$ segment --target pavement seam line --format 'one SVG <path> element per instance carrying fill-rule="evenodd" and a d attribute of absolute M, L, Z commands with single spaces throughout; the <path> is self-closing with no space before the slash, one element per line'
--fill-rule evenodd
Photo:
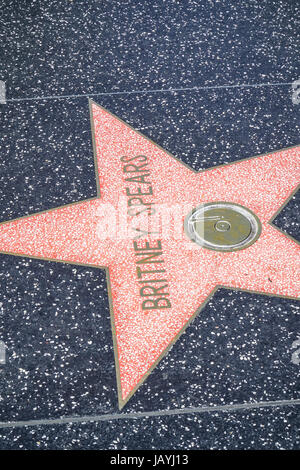
<path fill-rule="evenodd" d="M 282 407 L 287 406 L 300 405 L 300 399 L 289 400 L 267 401 L 262 402 L 241 404 L 208 406 L 166 410 L 159 410 L 155 411 L 126 413 L 83 416 L 73 416 L 59 418 L 22 421 L 0 422 L 0 429 L 31 426 L 52 425 L 74 423 L 83 423 L 132 419 L 136 419 L 156 417 L 172 416 L 186 414 L 195 414 L 208 412 L 244 410 L 271 407 Z"/>
<path fill-rule="evenodd" d="M 50 95 L 48 96 L 34 97 L 14 98 L 6 99 L 5 103 L 14 102 L 32 101 L 39 100 L 61 99 L 76 98 L 80 98 L 92 96 L 107 96 L 133 94 L 146 94 L 172 92 L 188 91 L 207 90 L 220 89 L 241 88 L 282 86 L 289 86 L 293 84 L 293 82 L 281 82 L 279 83 L 272 83 L 250 84 L 224 85 L 201 86 L 164 89 L 139 90 L 125 91 L 117 91 L 92 93 L 88 93 L 68 95 Z"/>

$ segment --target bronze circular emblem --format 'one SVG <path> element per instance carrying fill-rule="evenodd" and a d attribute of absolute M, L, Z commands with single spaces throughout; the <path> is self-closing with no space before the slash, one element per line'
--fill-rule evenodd
<path fill-rule="evenodd" d="M 261 231 L 261 224 L 257 216 L 247 208 L 235 203 L 225 202 L 215 202 L 211 203 L 206 203 L 195 208 L 185 219 L 185 231 L 191 240 L 205 248 L 218 251 L 234 251 L 246 248 L 253 244 L 259 238 Z"/>

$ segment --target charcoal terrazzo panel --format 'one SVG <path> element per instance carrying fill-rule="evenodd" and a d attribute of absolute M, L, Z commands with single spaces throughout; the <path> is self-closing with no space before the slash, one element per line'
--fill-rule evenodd
<path fill-rule="evenodd" d="M 115 391 L 115 370 L 105 272 L 103 270 L 2 255 L 1 260 L 0 278 L 2 294 L 0 301 L 0 311 L 1 329 L 6 347 L 6 364 L 0 367 L 1 387 L 1 403 L 0 420 L 26 419 L 76 414 L 111 411 L 117 409 L 117 399 Z"/>
<path fill-rule="evenodd" d="M 51 2 L 41 1 L 21 2 L 1 0 L 1 29 L 0 38 L 3 45 L 1 78 L 7 82 L 8 98 L 99 92 L 214 85 L 271 82 L 291 82 L 298 78 L 297 64 L 299 60 L 297 42 L 297 24 L 294 20 L 299 12 L 299 5 L 293 1 L 278 1 L 272 0 L 244 2 L 226 1 L 150 1 L 76 1 Z"/>
<path fill-rule="evenodd" d="M 196 413 L 188 415 L 172 416 L 165 416 L 137 419 L 78 424 L 73 423 L 67 424 L 0 429 L 0 449 L 28 450 L 33 449 L 56 449 L 73 450 L 77 449 L 134 450 L 144 450 L 151 449 L 170 450 L 174 449 L 191 450 L 202 449 L 221 450 L 254 449 L 295 450 L 300 448 L 299 424 L 299 413 L 296 406 L 289 407 L 267 408 L 226 412 Z"/>
<path fill-rule="evenodd" d="M 1 254 L 2 316 L 7 347 L 7 364 L 1 368 L 2 384 L 2 420 L 41 418 L 54 416 L 118 411 L 115 374 L 105 275 L 102 270 L 10 257 Z M 299 337 L 299 308 L 296 301 L 222 290 L 210 302 L 128 404 L 125 410 L 162 409 L 170 406 L 179 407 L 267 400 L 299 398 L 299 366 L 291 362 L 293 342 Z M 298 108 L 291 103 L 290 89 L 274 87 L 269 89 L 234 90 L 118 97 L 100 97 L 99 103 L 125 120 L 196 169 L 203 169 L 298 143 Z M 55 100 L 2 105 L 1 110 L 6 119 L 2 129 L 4 162 L 1 177 L 1 213 L 4 220 L 94 196 L 96 188 L 87 99 Z M 296 196 L 274 222 L 292 235 L 297 237 Z M 84 355 L 81 345 L 89 340 L 91 334 L 92 342 Z M 89 331 L 92 315 L 97 315 L 93 332 Z M 97 357 L 91 356 L 90 346 Z"/>
<path fill-rule="evenodd" d="M 278 227 L 293 237 L 300 243 L 300 190 L 298 190 L 285 207 L 284 207 L 273 221 L 274 225 Z"/>
<path fill-rule="evenodd" d="M 3 221 L 59 206 L 91 197 L 97 196 L 89 114 L 86 98 L 68 101 L 59 100 L 19 103 L 9 103 L 0 105 L 1 124 L 0 129 L 0 146 L 1 158 L 0 163 L 1 185 L 0 197 L 1 211 L 0 220 Z"/>
<path fill-rule="evenodd" d="M 120 97 L 112 96 L 100 96 L 92 97 L 95 101 L 120 117 L 164 148 L 196 170 L 202 170 L 215 166 L 228 163 L 299 144 L 300 126 L 300 105 L 295 105 L 292 100 L 292 91 L 291 86 L 285 87 L 267 87 L 259 88 L 203 90 L 154 94 L 128 95 Z"/>
<path fill-rule="evenodd" d="M 164 409 L 170 407 L 186 407 L 208 405 L 238 403 L 300 398 L 300 369 L 298 364 L 292 362 L 292 356 L 295 351 L 293 344 L 300 336 L 299 325 L 300 313 L 297 301 L 242 292 L 220 289 L 189 327 L 180 339 L 126 406 L 126 410 L 140 410 Z"/>

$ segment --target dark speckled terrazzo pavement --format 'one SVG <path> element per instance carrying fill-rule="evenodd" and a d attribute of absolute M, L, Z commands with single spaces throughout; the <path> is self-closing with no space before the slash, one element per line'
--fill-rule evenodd
<path fill-rule="evenodd" d="M 88 104 L 88 96 L 136 128 L 195 169 L 203 169 L 298 144 L 300 107 L 292 98 L 292 82 L 300 78 L 296 18 L 300 8 L 295 1 L 135 1 L 58 1 L 1 1 L 0 24 L 0 80 L 5 81 L 7 103 L 0 105 L 0 217 L 3 221 L 96 196 L 96 186 Z M 105 272 L 100 269 L 0 255 L 0 339 L 7 345 L 6 364 L 0 366 L 0 449 L 299 449 L 300 366 L 292 357 L 299 345 L 293 347 L 300 336 L 299 301 L 223 289 L 219 290 L 125 407 L 121 414 L 155 412 L 155 416 L 132 419 L 111 417 L 119 414 L 112 339 Z M 273 222 L 299 241 L 299 194 L 296 194 Z M 51 419 L 86 416 L 101 417 L 108 414 L 106 422 L 51 424 Z M 165 415 L 166 410 L 182 410 L 198 408 L 189 414 Z M 248 404 L 278 402 L 276 406 L 247 409 Z M 200 411 L 207 406 L 224 407 L 216 411 Z M 43 424 L 24 425 L 31 420 L 42 420 Z M 243 405 L 243 409 L 228 409 L 228 405 Z M 13 428 L 1 424 L 17 421 Z"/>

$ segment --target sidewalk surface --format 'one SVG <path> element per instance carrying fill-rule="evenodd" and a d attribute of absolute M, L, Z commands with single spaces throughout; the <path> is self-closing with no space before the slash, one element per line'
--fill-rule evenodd
<path fill-rule="evenodd" d="M 196 171 L 231 163 L 299 145 L 300 90 L 299 47 L 297 40 L 297 18 L 300 6 L 294 1 L 254 0 L 250 2 L 150 0 L 108 1 L 91 0 L 18 2 L 0 1 L 0 81 L 0 223 L 92 198 L 97 196 L 89 105 L 89 98 L 121 119 Z M 0 449 L 300 449 L 300 320 L 299 301 L 290 296 L 266 295 L 223 287 L 218 289 L 168 352 L 120 411 L 107 282 L 105 270 L 94 267 L 5 254 L 0 255 Z M 292 239 L 299 240 L 299 193 L 295 193 L 272 222 Z M 268 199 L 271 191 L 261 183 L 261 189 Z"/>

